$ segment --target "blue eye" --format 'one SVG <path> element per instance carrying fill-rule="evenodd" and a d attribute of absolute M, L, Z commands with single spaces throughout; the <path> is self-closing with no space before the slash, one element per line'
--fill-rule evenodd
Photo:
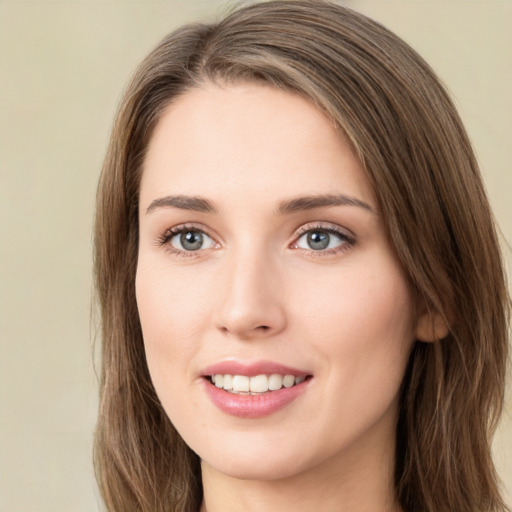
<path fill-rule="evenodd" d="M 214 240 L 202 231 L 193 229 L 183 229 L 174 233 L 169 239 L 169 243 L 175 250 L 188 252 L 197 251 L 203 249 L 213 248 L 215 244 Z"/>
<path fill-rule="evenodd" d="M 312 229 L 302 234 L 298 239 L 295 245 L 297 248 L 315 251 L 323 251 L 336 248 L 350 242 L 350 240 L 348 236 L 334 230 L 326 229 Z"/>

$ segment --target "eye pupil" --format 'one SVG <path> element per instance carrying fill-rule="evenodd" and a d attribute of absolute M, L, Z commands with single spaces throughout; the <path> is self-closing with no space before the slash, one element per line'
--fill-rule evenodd
<path fill-rule="evenodd" d="M 314 231 L 307 234 L 307 242 L 310 248 L 314 250 L 325 250 L 328 246 L 330 241 L 330 237 L 329 233 L 320 231 Z"/>
<path fill-rule="evenodd" d="M 181 234 L 180 238 L 180 242 L 182 246 L 185 250 L 194 251 L 198 250 L 202 247 L 203 243 L 203 234 L 198 231 L 189 231 Z"/>

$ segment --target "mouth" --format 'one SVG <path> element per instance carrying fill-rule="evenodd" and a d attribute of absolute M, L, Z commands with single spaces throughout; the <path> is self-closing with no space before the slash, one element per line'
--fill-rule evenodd
<path fill-rule="evenodd" d="M 311 378 L 311 375 L 303 375 L 297 376 L 289 374 L 283 374 L 273 373 L 269 375 L 263 374 L 254 376 L 225 374 L 218 373 L 204 377 L 216 387 L 232 394 L 241 395 L 261 395 L 270 392 L 278 391 L 284 388 L 291 388 L 302 383 L 306 380 Z"/>
<path fill-rule="evenodd" d="M 243 364 L 232 361 L 225 361 L 205 369 L 201 374 L 205 392 L 215 406 L 228 415 L 246 418 L 258 418 L 272 415 L 297 399 L 306 392 L 313 377 L 311 373 L 271 362 L 260 362 L 249 364 Z"/>

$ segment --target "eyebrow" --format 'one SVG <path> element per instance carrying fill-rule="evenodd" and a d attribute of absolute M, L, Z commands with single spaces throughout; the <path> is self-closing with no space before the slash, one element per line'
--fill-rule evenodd
<path fill-rule="evenodd" d="M 278 208 L 278 214 L 289 214 L 300 211 L 310 210 L 323 207 L 342 206 L 354 206 L 362 208 L 376 215 L 376 211 L 367 203 L 355 197 L 342 194 L 336 195 L 325 194 L 321 195 L 306 196 L 292 199 L 281 202 Z M 217 209 L 211 201 L 200 197 L 180 195 L 171 195 L 153 200 L 146 210 L 147 215 L 158 208 L 166 208 L 170 207 L 204 213 L 217 213 Z"/>
<path fill-rule="evenodd" d="M 200 212 L 205 213 L 216 213 L 217 211 L 214 205 L 209 200 L 199 197 L 191 196 L 178 195 L 174 196 L 167 196 L 156 199 L 148 206 L 146 213 L 148 214 L 156 209 L 161 208 L 172 207 L 180 209 Z"/>
<path fill-rule="evenodd" d="M 278 210 L 279 214 L 288 214 L 301 211 L 324 207 L 339 206 L 353 206 L 362 208 L 376 215 L 378 213 L 369 204 L 355 197 L 342 194 L 336 195 L 327 194 L 325 195 L 318 195 L 301 197 L 285 201 L 280 204 Z"/>

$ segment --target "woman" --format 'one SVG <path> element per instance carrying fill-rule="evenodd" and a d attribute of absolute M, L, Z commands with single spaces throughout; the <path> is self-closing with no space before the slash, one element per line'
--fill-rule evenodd
<path fill-rule="evenodd" d="M 126 93 L 117 118 L 99 186 L 96 226 L 96 274 L 103 324 L 101 402 L 96 441 L 96 460 L 100 487 L 109 511 L 321 510 L 326 511 L 505 511 L 488 445 L 503 402 L 509 303 L 494 225 L 471 146 L 450 99 L 427 64 L 401 40 L 380 25 L 348 9 L 318 1 L 279 1 L 251 5 L 236 11 L 217 24 L 185 26 L 168 36 L 142 63 Z"/>

